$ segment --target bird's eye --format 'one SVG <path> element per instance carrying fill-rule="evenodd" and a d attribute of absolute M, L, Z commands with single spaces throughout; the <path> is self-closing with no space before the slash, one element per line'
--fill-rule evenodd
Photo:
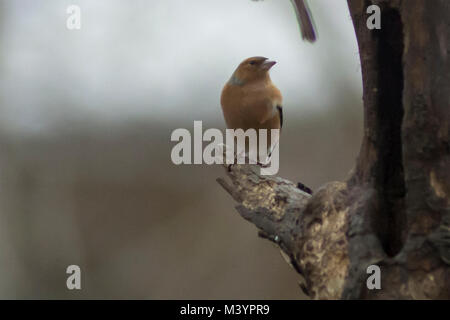
<path fill-rule="evenodd" d="M 256 63 L 256 61 L 250 61 L 249 64 L 251 65 L 255 65 Z"/>

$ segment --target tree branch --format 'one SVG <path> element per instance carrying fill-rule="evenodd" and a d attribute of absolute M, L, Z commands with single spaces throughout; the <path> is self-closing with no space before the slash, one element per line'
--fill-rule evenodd
<path fill-rule="evenodd" d="M 338 182 L 330 183 L 319 189 L 313 196 L 299 189 L 296 184 L 280 177 L 261 176 L 257 172 L 257 166 L 243 165 L 236 165 L 226 172 L 231 184 L 221 177 L 216 180 L 239 204 L 235 207 L 242 217 L 255 225 L 259 230 L 259 235 L 277 244 L 287 257 L 289 262 L 297 272 L 305 276 L 306 283 L 302 288 L 313 298 L 337 299 L 341 297 L 343 293 L 349 268 L 361 269 L 358 278 L 366 269 L 359 267 L 375 260 L 379 261 L 384 255 L 376 237 L 370 234 L 371 228 L 366 224 L 364 219 L 355 219 L 352 228 L 352 243 L 358 247 L 351 250 L 347 236 L 349 229 L 349 216 L 352 212 L 356 215 L 364 215 L 370 211 L 363 209 L 367 204 L 367 198 L 374 193 L 366 192 L 362 202 L 357 199 L 363 192 L 357 188 L 352 190 L 354 201 L 348 201 L 348 189 L 346 183 Z M 360 250 L 361 242 L 370 243 L 372 254 L 367 262 L 369 254 L 364 250 Z M 353 259 L 349 260 L 349 251 L 352 252 Z M 380 254 L 376 255 L 377 247 Z"/>
<path fill-rule="evenodd" d="M 311 195 L 297 188 L 295 184 L 287 180 L 278 177 L 262 176 L 257 173 L 259 167 L 255 166 L 235 165 L 225 171 L 233 184 L 230 184 L 222 178 L 218 178 L 217 181 L 239 204 L 236 208 L 242 217 L 255 225 L 260 231 L 260 236 L 271 240 L 276 243 L 288 254 L 289 254 L 293 245 L 293 236 L 297 217 L 301 215 L 302 211 Z"/>

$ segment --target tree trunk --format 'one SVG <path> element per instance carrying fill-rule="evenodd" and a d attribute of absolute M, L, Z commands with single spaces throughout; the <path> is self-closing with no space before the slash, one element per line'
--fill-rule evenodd
<path fill-rule="evenodd" d="M 291 264 L 306 279 L 302 287 L 312 299 L 450 299 L 450 46 L 450 0 L 348 0 L 359 46 L 363 78 L 365 132 L 359 156 L 350 179 L 345 182 L 332 182 L 322 187 L 311 196 L 301 190 L 294 184 L 282 178 L 261 176 L 250 166 L 234 166 L 228 174 L 232 184 L 219 177 L 218 182 L 239 202 L 237 209 L 242 216 L 260 228 L 260 235 L 277 243 L 289 258 Z M 367 7 L 374 4 L 381 8 L 381 30 L 367 29 Z M 381 289 L 369 289 L 367 285 L 368 274 L 367 267 L 375 264 L 381 269 Z"/>

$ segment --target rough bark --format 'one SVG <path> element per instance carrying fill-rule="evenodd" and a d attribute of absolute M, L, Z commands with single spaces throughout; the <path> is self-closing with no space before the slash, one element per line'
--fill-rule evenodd
<path fill-rule="evenodd" d="M 302 289 L 313 299 L 450 299 L 450 23 L 450 0 L 348 0 L 359 46 L 363 78 L 364 120 L 365 131 L 359 156 L 351 176 L 346 182 L 331 182 L 320 188 L 312 196 L 299 190 L 295 184 L 277 177 L 262 177 L 250 166 L 234 166 L 228 173 L 231 184 L 219 177 L 219 182 L 239 204 L 236 210 L 260 229 L 260 235 L 277 243 L 289 258 L 292 265 L 306 279 Z M 381 269 L 381 290 L 369 290 L 366 285 L 367 266 L 377 264 Z M 381 30 L 369 30 L 366 25 L 368 5 L 380 5 L 382 26 Z"/>

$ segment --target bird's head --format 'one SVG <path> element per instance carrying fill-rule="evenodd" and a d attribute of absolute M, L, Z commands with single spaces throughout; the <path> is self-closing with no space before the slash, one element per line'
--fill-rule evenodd
<path fill-rule="evenodd" d="M 237 84 L 244 84 L 250 82 L 259 80 L 270 79 L 269 74 L 269 70 L 277 63 L 274 61 L 270 61 L 264 57 L 253 57 L 246 59 L 240 64 L 233 74 L 231 80 L 233 82 Z"/>

